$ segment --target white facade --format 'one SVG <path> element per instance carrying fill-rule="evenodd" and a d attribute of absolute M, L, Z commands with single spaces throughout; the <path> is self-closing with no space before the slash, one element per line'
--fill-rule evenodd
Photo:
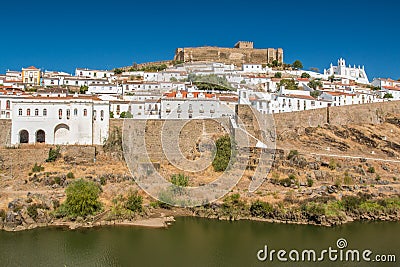
<path fill-rule="evenodd" d="M 109 121 L 109 103 L 93 97 L 73 96 L 69 97 L 57 97 L 53 98 L 47 97 L 34 97 L 15 100 L 13 104 L 11 139 L 11 144 L 30 143 L 63 144 L 90 145 L 94 144 L 99 145 L 103 144 L 108 137 Z"/>
<path fill-rule="evenodd" d="M 86 68 L 77 68 L 75 71 L 75 76 L 80 77 L 86 77 L 94 79 L 104 78 L 106 79 L 111 78 L 114 74 L 114 72 L 113 71 L 101 70 L 94 70 Z"/>
<path fill-rule="evenodd" d="M 369 84 L 369 81 L 367 75 L 365 71 L 364 66 L 360 67 L 360 66 L 356 67 L 355 64 L 352 68 L 349 64 L 348 68 L 344 59 L 340 58 L 338 61 L 338 65 L 337 66 L 333 66 L 331 62 L 330 67 L 330 68 L 324 70 L 324 75 L 330 76 L 332 75 L 347 78 L 355 81 L 359 83 L 368 84 Z"/>

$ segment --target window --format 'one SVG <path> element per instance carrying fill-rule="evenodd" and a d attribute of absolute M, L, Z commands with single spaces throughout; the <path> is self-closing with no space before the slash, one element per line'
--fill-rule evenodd
<path fill-rule="evenodd" d="M 70 109 L 67 109 L 66 112 L 67 119 L 70 119 Z"/>
<path fill-rule="evenodd" d="M 62 109 L 59 109 L 58 113 L 59 115 L 59 119 L 63 118 L 62 117 L 62 112 L 63 114 Z"/>
<path fill-rule="evenodd" d="M 6 103 L 6 109 L 10 109 L 10 100 L 7 100 Z"/>
<path fill-rule="evenodd" d="M 105 120 L 104 119 L 104 110 L 101 110 L 100 113 L 101 121 Z"/>
<path fill-rule="evenodd" d="M 74 116 L 77 116 L 78 115 L 78 111 L 75 107 L 74 112 Z"/>
<path fill-rule="evenodd" d="M 37 109 L 35 109 L 35 116 L 39 116 L 39 110 Z"/>
<path fill-rule="evenodd" d="M 87 109 L 84 109 L 83 114 L 86 118 L 87 115 Z"/>
<path fill-rule="evenodd" d="M 43 116 L 47 116 L 47 109 L 43 109 Z"/>
<path fill-rule="evenodd" d="M 18 115 L 21 116 L 22 116 L 22 111 L 21 107 L 18 111 Z"/>
<path fill-rule="evenodd" d="M 30 109 L 27 109 L 26 114 L 28 116 L 30 116 Z"/>
<path fill-rule="evenodd" d="M 97 114 L 96 110 L 93 110 L 93 120 L 96 120 L 96 116 Z"/>

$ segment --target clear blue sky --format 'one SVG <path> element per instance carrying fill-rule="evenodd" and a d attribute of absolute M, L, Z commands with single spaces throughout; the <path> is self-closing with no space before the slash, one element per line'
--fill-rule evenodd
<path fill-rule="evenodd" d="M 374 77 L 390 77 L 396 79 L 400 78 L 400 6 L 399 1 L 341 1 L 220 1 L 216 0 L 188 1 L 105 1 L 29 1 L 2 1 L 0 17 L 2 32 L 0 40 L 0 73 L 4 73 L 8 68 L 17 70 L 31 65 L 48 70 L 60 70 L 71 72 L 77 67 L 108 69 L 148 61 L 172 59 L 176 47 L 209 45 L 232 47 L 237 40 L 249 40 L 254 42 L 256 48 L 279 47 L 284 48 L 284 62 L 291 63 L 297 59 L 301 60 L 306 69 L 316 67 L 322 70 L 328 67 L 331 62 L 335 63 L 339 57 L 344 57 L 349 64 L 365 65 L 370 81 Z"/>

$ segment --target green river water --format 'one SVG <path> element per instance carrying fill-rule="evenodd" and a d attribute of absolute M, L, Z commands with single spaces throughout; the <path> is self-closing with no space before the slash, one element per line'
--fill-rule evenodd
<path fill-rule="evenodd" d="M 119 226 L 72 230 L 60 228 L 44 228 L 18 232 L 8 232 L 0 231 L 0 266 L 400 266 L 400 223 L 392 222 L 376 222 L 362 223 L 358 222 L 330 228 L 306 225 L 276 224 L 251 221 L 243 221 L 231 222 L 188 217 L 181 217 L 169 229 L 155 229 Z M 359 262 L 329 261 L 327 255 L 324 262 L 297 262 L 293 261 L 281 262 L 276 259 L 263 261 L 257 260 L 257 252 L 267 245 L 269 250 L 273 249 L 277 250 L 284 249 L 288 252 L 294 248 L 301 252 L 305 249 L 313 249 L 318 252 L 329 247 L 337 249 L 336 241 L 340 238 L 344 238 L 347 242 L 347 249 L 370 250 L 374 253 L 368 258 L 373 259 L 376 254 L 385 255 L 392 254 L 396 256 L 396 262 Z"/>

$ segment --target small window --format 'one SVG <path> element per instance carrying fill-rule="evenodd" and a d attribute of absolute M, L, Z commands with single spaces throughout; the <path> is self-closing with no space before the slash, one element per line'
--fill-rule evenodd
<path fill-rule="evenodd" d="M 70 119 L 70 109 L 67 109 L 66 112 L 67 119 Z"/>
<path fill-rule="evenodd" d="M 35 116 L 39 116 L 39 110 L 37 109 L 35 109 Z"/>
<path fill-rule="evenodd" d="M 87 115 L 87 109 L 84 109 L 83 114 L 86 118 Z"/>
<path fill-rule="evenodd" d="M 7 100 L 6 103 L 6 109 L 10 109 L 10 100 Z"/>
<path fill-rule="evenodd" d="M 105 120 L 104 119 L 104 112 L 102 109 L 100 113 L 101 121 Z"/>
<path fill-rule="evenodd" d="M 22 116 L 22 111 L 21 107 L 18 111 L 18 115 L 21 116 Z"/>
<path fill-rule="evenodd" d="M 47 116 L 47 109 L 43 109 L 43 116 Z"/>
<path fill-rule="evenodd" d="M 63 118 L 62 117 L 62 112 L 63 114 L 62 109 L 59 109 L 58 114 L 59 115 L 59 119 Z"/>
<path fill-rule="evenodd" d="M 97 114 L 96 110 L 93 110 L 93 120 L 96 120 L 96 116 Z"/>
<path fill-rule="evenodd" d="M 78 111 L 75 107 L 74 112 L 74 116 L 77 116 L 78 115 Z"/>
<path fill-rule="evenodd" d="M 27 109 L 26 114 L 28 116 L 30 116 L 30 109 Z"/>

